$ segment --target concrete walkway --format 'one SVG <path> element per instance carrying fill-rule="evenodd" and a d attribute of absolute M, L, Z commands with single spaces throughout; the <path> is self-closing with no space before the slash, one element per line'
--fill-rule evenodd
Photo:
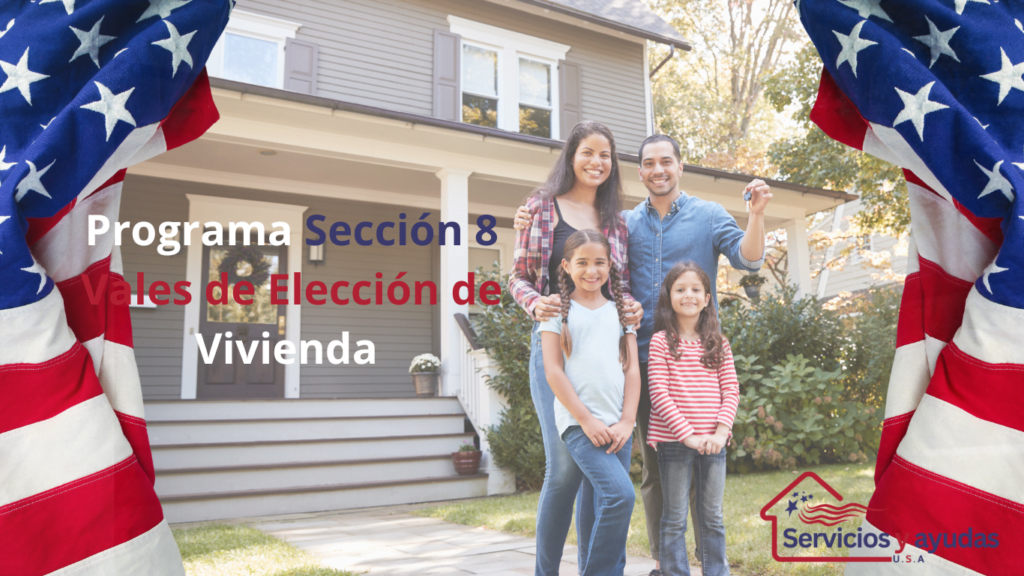
<path fill-rule="evenodd" d="M 346 511 L 315 513 L 240 520 L 288 542 L 318 557 L 326 566 L 356 572 L 367 572 L 372 575 L 519 576 L 534 574 L 536 544 L 533 539 L 492 530 L 453 524 L 436 519 L 416 516 L 409 513 L 418 508 L 446 504 L 442 502 L 420 505 L 408 505 Z M 650 558 L 628 556 L 625 574 L 629 576 L 646 576 L 655 565 Z M 578 572 L 576 546 L 566 546 L 559 576 L 576 576 Z"/>

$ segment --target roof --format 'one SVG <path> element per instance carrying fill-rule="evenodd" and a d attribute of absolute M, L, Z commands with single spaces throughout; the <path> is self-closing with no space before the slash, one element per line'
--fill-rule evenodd
<path fill-rule="evenodd" d="M 692 44 L 667 22 L 654 12 L 641 0 L 519 0 L 525 3 L 575 17 L 646 39 L 665 44 L 684 50 L 692 50 Z"/>
<path fill-rule="evenodd" d="M 563 141 L 518 133 L 498 129 L 386 109 L 256 85 L 213 77 L 208 78 L 212 87 L 287 101 L 295 102 L 422 125 L 478 134 L 494 138 L 531 144 L 559 150 L 565 145 Z M 802 193 L 849 201 L 859 198 L 852 194 L 777 180 L 762 178 L 771 186 Z M 756 176 L 686 164 L 683 171 L 724 179 L 748 182 Z M 621 161 L 639 164 L 638 155 L 619 152 L 618 156 Z"/>

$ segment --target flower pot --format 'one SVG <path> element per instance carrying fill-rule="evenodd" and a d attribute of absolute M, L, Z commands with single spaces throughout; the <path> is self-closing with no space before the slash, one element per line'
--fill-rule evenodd
<path fill-rule="evenodd" d="M 453 463 L 455 467 L 456 471 L 459 475 L 472 475 L 477 473 L 479 469 L 482 452 L 477 451 L 471 452 L 455 452 L 451 453 Z"/>
<path fill-rule="evenodd" d="M 413 385 L 417 397 L 432 397 L 437 395 L 439 379 L 439 373 L 435 372 L 417 372 L 411 373 Z"/>
<path fill-rule="evenodd" d="M 754 285 L 745 285 L 743 287 L 746 294 L 750 299 L 754 301 L 758 301 L 759 299 L 760 286 Z"/>

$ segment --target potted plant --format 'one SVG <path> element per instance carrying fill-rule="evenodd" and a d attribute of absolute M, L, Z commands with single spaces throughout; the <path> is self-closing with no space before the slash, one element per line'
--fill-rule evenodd
<path fill-rule="evenodd" d="M 461 475 L 472 475 L 478 472 L 482 453 L 475 446 L 472 442 L 466 441 L 460 446 L 458 451 L 451 453 L 453 463 L 458 474 Z"/>
<path fill-rule="evenodd" d="M 739 285 L 741 286 L 748 297 L 755 302 L 759 300 L 760 287 L 768 280 L 766 278 L 755 273 L 751 273 L 740 278 Z"/>
<path fill-rule="evenodd" d="M 409 370 L 412 380 L 416 395 L 419 397 L 431 397 L 437 395 L 439 378 L 439 372 L 441 361 L 435 356 L 429 353 L 417 356 L 413 359 Z"/>

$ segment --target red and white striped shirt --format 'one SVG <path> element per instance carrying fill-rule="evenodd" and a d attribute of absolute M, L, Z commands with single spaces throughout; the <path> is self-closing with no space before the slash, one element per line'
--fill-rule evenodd
<path fill-rule="evenodd" d="M 650 355 L 648 371 L 652 408 L 647 442 L 654 447 L 660 442 L 679 442 L 693 434 L 707 435 L 715 433 L 718 422 L 732 427 L 739 401 L 739 386 L 729 343 L 723 339 L 724 355 L 722 364 L 718 371 L 709 370 L 699 363 L 704 350 L 700 341 L 679 341 L 680 360 L 675 360 L 670 353 L 664 330 L 653 334 L 650 346 Z"/>

